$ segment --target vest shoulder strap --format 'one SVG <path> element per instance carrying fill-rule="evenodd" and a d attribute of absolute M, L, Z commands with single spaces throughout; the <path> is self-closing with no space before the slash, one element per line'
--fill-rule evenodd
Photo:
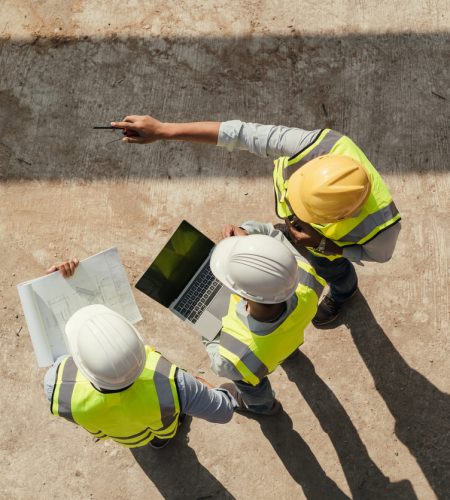
<path fill-rule="evenodd" d="M 51 405 L 51 412 L 56 415 L 58 415 L 74 423 L 71 406 L 72 395 L 75 387 L 78 370 L 74 362 L 72 357 L 68 357 L 61 362 L 57 369 L 57 374 L 52 396 Z"/>
<path fill-rule="evenodd" d="M 311 144 L 289 159 L 286 166 L 283 170 L 283 176 L 285 180 L 289 179 L 298 169 L 310 161 L 318 157 L 329 153 L 335 145 L 343 136 L 342 134 L 333 130 L 327 129 L 322 130 Z"/>

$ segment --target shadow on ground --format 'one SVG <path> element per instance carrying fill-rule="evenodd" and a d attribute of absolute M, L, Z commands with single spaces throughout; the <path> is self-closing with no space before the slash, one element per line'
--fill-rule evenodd
<path fill-rule="evenodd" d="M 306 498 L 317 499 L 346 499 L 349 497 L 344 494 L 332 479 L 328 477 L 315 456 L 307 444 L 300 435 L 293 428 L 293 424 L 291 419 L 285 411 L 274 417 L 248 415 L 247 417 L 258 421 L 264 435 L 270 442 L 274 450 L 277 454 L 292 478 L 301 486 Z"/>
<path fill-rule="evenodd" d="M 290 358 L 282 364 L 289 379 L 296 384 L 302 396 L 308 404 L 319 421 L 322 428 L 328 435 L 337 453 L 353 499 L 377 499 L 384 498 L 409 499 L 417 498 L 410 482 L 406 480 L 394 484 L 382 472 L 371 459 L 366 448 L 348 415 L 332 391 L 316 373 L 312 363 L 303 353 L 299 352 L 296 356 Z M 274 437 L 268 428 L 262 432 L 273 442 Z M 333 496 L 308 496 L 308 498 L 336 498 Z M 301 465 L 297 459 L 295 467 L 300 469 Z M 285 447 L 289 447 L 290 440 L 286 440 Z"/>
<path fill-rule="evenodd" d="M 187 38 L 71 39 L 58 36 L 20 43 L 0 38 L 0 180 L 5 180 L 153 178 L 173 179 L 196 176 L 270 176 L 272 164 L 244 153 L 230 154 L 214 147 L 181 143 L 161 143 L 139 147 L 111 141 L 120 137 L 119 132 L 90 130 L 93 125 L 107 124 L 128 114 L 152 114 L 166 121 L 221 120 L 233 119 L 298 126 L 307 129 L 330 127 L 348 134 L 358 143 L 381 172 L 388 173 L 443 171 L 448 168 L 450 107 L 448 49 L 450 38 L 448 34 L 410 34 L 323 36 L 257 36 L 249 38 Z"/>
<path fill-rule="evenodd" d="M 358 292 L 351 307 L 343 317 L 343 321 L 348 327 L 359 352 L 374 380 L 376 388 L 384 400 L 395 420 L 395 431 L 398 438 L 408 449 L 417 462 L 438 498 L 448 498 L 450 487 L 450 395 L 442 392 L 417 371 L 410 367 L 395 348 L 376 320 L 362 294 Z"/>
<path fill-rule="evenodd" d="M 165 449 L 155 450 L 149 447 L 131 449 L 132 454 L 140 466 L 165 499 L 174 500 L 183 500 L 187 499 L 198 500 L 217 499 L 221 500 L 236 498 L 198 461 L 195 451 L 188 446 L 188 435 L 192 418 L 187 415 L 182 426 L 174 439 Z"/>
<path fill-rule="evenodd" d="M 340 320 L 331 324 L 328 328 L 334 328 L 339 324 L 345 324 L 349 329 L 355 344 L 374 381 L 377 390 L 385 402 L 395 420 L 395 432 L 400 441 L 406 446 L 419 465 L 438 499 L 447 498 L 450 488 L 450 395 L 439 390 L 422 375 L 407 364 L 377 322 L 364 296 L 358 291 L 352 300 L 351 306 L 345 312 Z M 304 391 L 305 384 L 303 378 L 295 374 L 302 386 L 301 392 L 314 411 L 319 405 L 313 398 L 314 392 Z M 299 365 L 298 373 L 306 371 L 309 362 Z"/>

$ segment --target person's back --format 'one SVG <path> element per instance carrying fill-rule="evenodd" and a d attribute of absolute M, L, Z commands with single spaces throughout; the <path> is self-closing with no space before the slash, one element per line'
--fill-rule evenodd
<path fill-rule="evenodd" d="M 111 439 L 127 447 L 133 447 L 149 445 L 158 448 L 164 446 L 175 435 L 184 414 L 201 417 L 211 422 L 224 423 L 229 421 L 237 404 L 233 397 L 224 389 L 212 389 L 173 364 L 152 348 L 145 345 L 137 330 L 124 317 L 102 305 L 97 304 L 81 308 L 67 322 L 65 330 L 66 342 L 71 356 L 60 357 L 45 375 L 45 390 L 51 404 L 51 412 L 81 426 L 98 439 Z"/>
<path fill-rule="evenodd" d="M 304 330 L 316 313 L 319 298 L 325 282 L 316 275 L 312 267 L 304 261 L 297 262 L 292 252 L 282 243 L 268 236 L 254 235 L 245 237 L 232 237 L 219 243 L 211 257 L 211 268 L 216 277 L 235 293 L 231 296 L 228 314 L 222 319 L 222 329 L 218 337 L 211 342 L 204 341 L 212 361 L 212 368 L 217 374 L 233 380 L 243 400 L 244 408 L 255 413 L 272 414 L 276 405 L 267 375 L 303 343 Z"/>

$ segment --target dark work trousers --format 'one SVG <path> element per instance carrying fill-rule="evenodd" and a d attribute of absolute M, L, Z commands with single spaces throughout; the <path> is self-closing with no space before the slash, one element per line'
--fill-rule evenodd
<path fill-rule="evenodd" d="M 344 257 L 338 258 L 332 261 L 324 257 L 319 257 L 308 252 L 307 258 L 316 271 L 329 285 L 332 299 L 338 303 L 342 303 L 351 297 L 357 288 L 358 282 L 356 272 L 352 263 Z"/>
<path fill-rule="evenodd" d="M 266 376 L 255 387 L 242 381 L 233 381 L 241 395 L 242 398 L 247 407 L 253 412 L 258 413 L 264 413 L 271 409 L 275 400 L 275 395 L 271 387 L 270 380 Z"/>

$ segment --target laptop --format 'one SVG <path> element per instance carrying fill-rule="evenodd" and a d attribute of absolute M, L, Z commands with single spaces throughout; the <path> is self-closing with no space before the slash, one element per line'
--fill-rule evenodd
<path fill-rule="evenodd" d="M 230 296 L 231 292 L 216 279 L 210 269 L 210 255 L 216 244 L 184 219 L 166 244 L 149 267 L 139 279 L 135 286 L 139 290 L 171 311 L 182 320 L 187 322 L 199 333 L 208 340 L 212 340 L 221 330 L 221 318 L 227 314 Z"/>

